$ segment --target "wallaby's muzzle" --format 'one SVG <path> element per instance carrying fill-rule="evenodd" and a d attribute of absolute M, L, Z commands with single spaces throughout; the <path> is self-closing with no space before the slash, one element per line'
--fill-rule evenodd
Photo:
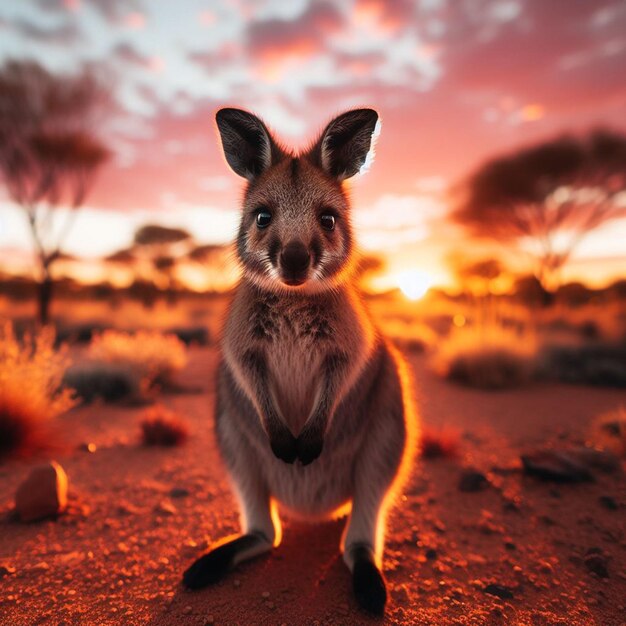
<path fill-rule="evenodd" d="M 279 259 L 279 263 L 281 278 L 287 285 L 294 286 L 300 285 L 306 281 L 310 264 L 310 254 L 303 242 L 295 240 L 288 243 L 281 252 Z"/>

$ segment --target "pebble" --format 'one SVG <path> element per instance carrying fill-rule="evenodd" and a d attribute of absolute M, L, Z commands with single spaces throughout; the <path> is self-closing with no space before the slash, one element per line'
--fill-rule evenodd
<path fill-rule="evenodd" d="M 58 515 L 65 511 L 67 504 L 68 478 L 62 467 L 55 460 L 34 468 L 24 482 L 18 487 L 15 498 L 15 508 L 17 515 L 21 521 L 28 522 L 35 521 Z"/>
<path fill-rule="evenodd" d="M 183 612 L 183 614 L 187 615 L 191 614 L 192 610 L 193 610 L 191 606 L 187 605 L 189 606 L 184 607 Z"/>
<path fill-rule="evenodd" d="M 592 474 L 587 466 L 568 451 L 544 450 L 539 450 L 530 454 L 521 456 L 523 467 L 525 473 L 546 481 L 567 482 L 582 482 L 592 480 Z"/>
<path fill-rule="evenodd" d="M 601 578 L 608 578 L 609 576 L 607 559 L 604 555 L 597 553 L 590 553 L 584 559 L 584 563 L 588 570 Z"/>
<path fill-rule="evenodd" d="M 187 497 L 190 495 L 190 491 L 188 489 L 181 487 L 175 487 L 171 489 L 169 493 L 170 497 L 175 498 L 182 498 Z"/>
<path fill-rule="evenodd" d="M 262 598 L 266 599 L 270 597 L 270 592 L 266 591 L 265 591 L 261 593 L 262 597 Z"/>
<path fill-rule="evenodd" d="M 599 497 L 599 503 L 605 508 L 611 511 L 617 511 L 619 508 L 618 504 L 615 499 L 611 496 L 604 495 Z"/>
<path fill-rule="evenodd" d="M 512 599 L 514 596 L 513 592 L 510 588 L 503 585 L 497 584 L 489 584 L 484 587 L 485 593 L 498 597 L 502 599 Z"/>
<path fill-rule="evenodd" d="M 13 566 L 4 564 L 0 564 L 0 579 L 6 576 L 11 575 L 16 573 L 16 568 Z"/>
<path fill-rule="evenodd" d="M 178 512 L 175 506 L 170 502 L 166 500 L 162 500 L 158 505 L 156 509 L 157 512 L 165 514 L 170 516 L 174 515 Z"/>
<path fill-rule="evenodd" d="M 483 473 L 472 469 L 468 469 L 463 471 L 459 479 L 458 486 L 458 490 L 464 492 L 476 492 L 484 490 L 489 486 L 489 481 Z"/>

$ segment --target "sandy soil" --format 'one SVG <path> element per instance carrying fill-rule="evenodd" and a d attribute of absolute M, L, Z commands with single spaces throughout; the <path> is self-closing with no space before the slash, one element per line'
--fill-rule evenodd
<path fill-rule="evenodd" d="M 210 381 L 216 353 L 211 349 L 193 349 L 185 381 L 206 388 L 202 395 L 162 396 L 163 403 L 186 416 L 193 432 L 187 445 L 176 449 L 146 449 L 138 445 L 138 423 L 142 409 L 102 406 L 80 407 L 61 419 L 67 446 L 54 455 L 70 476 L 72 496 L 71 510 L 59 519 L 24 525 L 10 519 L 13 493 L 36 460 L 0 465 L 0 564 L 12 570 L 0 578 L 0 623 L 4 625 L 49 624 L 149 624 L 155 626 L 175 624 L 350 624 L 375 622 L 360 614 L 350 594 L 350 578 L 337 551 L 343 520 L 310 526 L 284 521 L 284 542 L 272 555 L 240 567 L 220 585 L 197 593 L 184 592 L 179 583 L 182 570 L 213 541 L 238 530 L 237 511 L 213 439 L 211 405 L 213 390 Z M 622 475 L 600 475 L 595 483 L 558 486 L 520 475 L 518 454 L 551 441 L 564 444 L 583 440 L 593 416 L 626 403 L 626 394 L 616 391 L 551 385 L 491 394 L 455 387 L 439 380 L 425 368 L 424 356 L 413 357 L 425 428 L 454 428 L 459 434 L 459 459 L 422 460 L 390 518 L 385 567 L 391 597 L 385 624 L 441 624 L 618 625 L 626 623 L 626 541 L 624 519 L 626 484 Z M 468 494 L 457 489 L 463 467 L 474 467 L 486 473 L 492 485 L 483 491 Z M 609 577 L 603 580 L 586 568 L 583 557 L 592 548 L 607 556 Z M 513 596 L 502 599 L 484 591 L 490 583 L 505 586 Z M 612 496 L 622 507 L 616 512 L 601 505 L 600 496 Z M 82 442 L 95 442 L 98 450 L 93 454 L 78 449 Z"/>

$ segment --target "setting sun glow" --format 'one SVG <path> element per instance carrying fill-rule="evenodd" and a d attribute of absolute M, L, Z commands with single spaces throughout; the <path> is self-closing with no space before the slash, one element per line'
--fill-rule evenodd
<path fill-rule="evenodd" d="M 432 278 L 424 271 L 417 269 L 413 269 L 396 275 L 396 283 L 406 297 L 412 300 L 416 300 L 424 296 L 433 284 Z"/>

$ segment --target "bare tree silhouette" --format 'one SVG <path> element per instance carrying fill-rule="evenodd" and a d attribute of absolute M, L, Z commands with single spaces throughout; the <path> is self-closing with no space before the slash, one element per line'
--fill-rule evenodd
<path fill-rule="evenodd" d="M 27 217 L 38 264 L 38 317 L 41 324 L 48 324 L 53 285 L 51 271 L 53 263 L 59 259 L 64 241 L 70 229 L 77 210 L 85 201 L 97 171 L 109 156 L 108 150 L 91 132 L 93 113 L 103 97 L 103 92 L 96 80 L 87 73 L 74 76 L 56 76 L 34 62 L 9 61 L 0 70 L 0 172 L 10 198 L 23 209 Z M 66 207 L 69 211 L 64 223 L 58 229 L 53 226 L 53 213 L 60 207 Z"/>
<path fill-rule="evenodd" d="M 531 254 L 534 261 L 534 273 L 547 295 L 559 284 L 559 273 L 583 238 L 591 231 L 610 219 L 626 215 L 626 137 L 608 130 L 597 130 L 584 137 L 563 136 L 489 161 L 472 174 L 458 189 L 461 197 L 452 217 L 473 236 L 494 240 L 509 246 L 513 244 Z"/>

